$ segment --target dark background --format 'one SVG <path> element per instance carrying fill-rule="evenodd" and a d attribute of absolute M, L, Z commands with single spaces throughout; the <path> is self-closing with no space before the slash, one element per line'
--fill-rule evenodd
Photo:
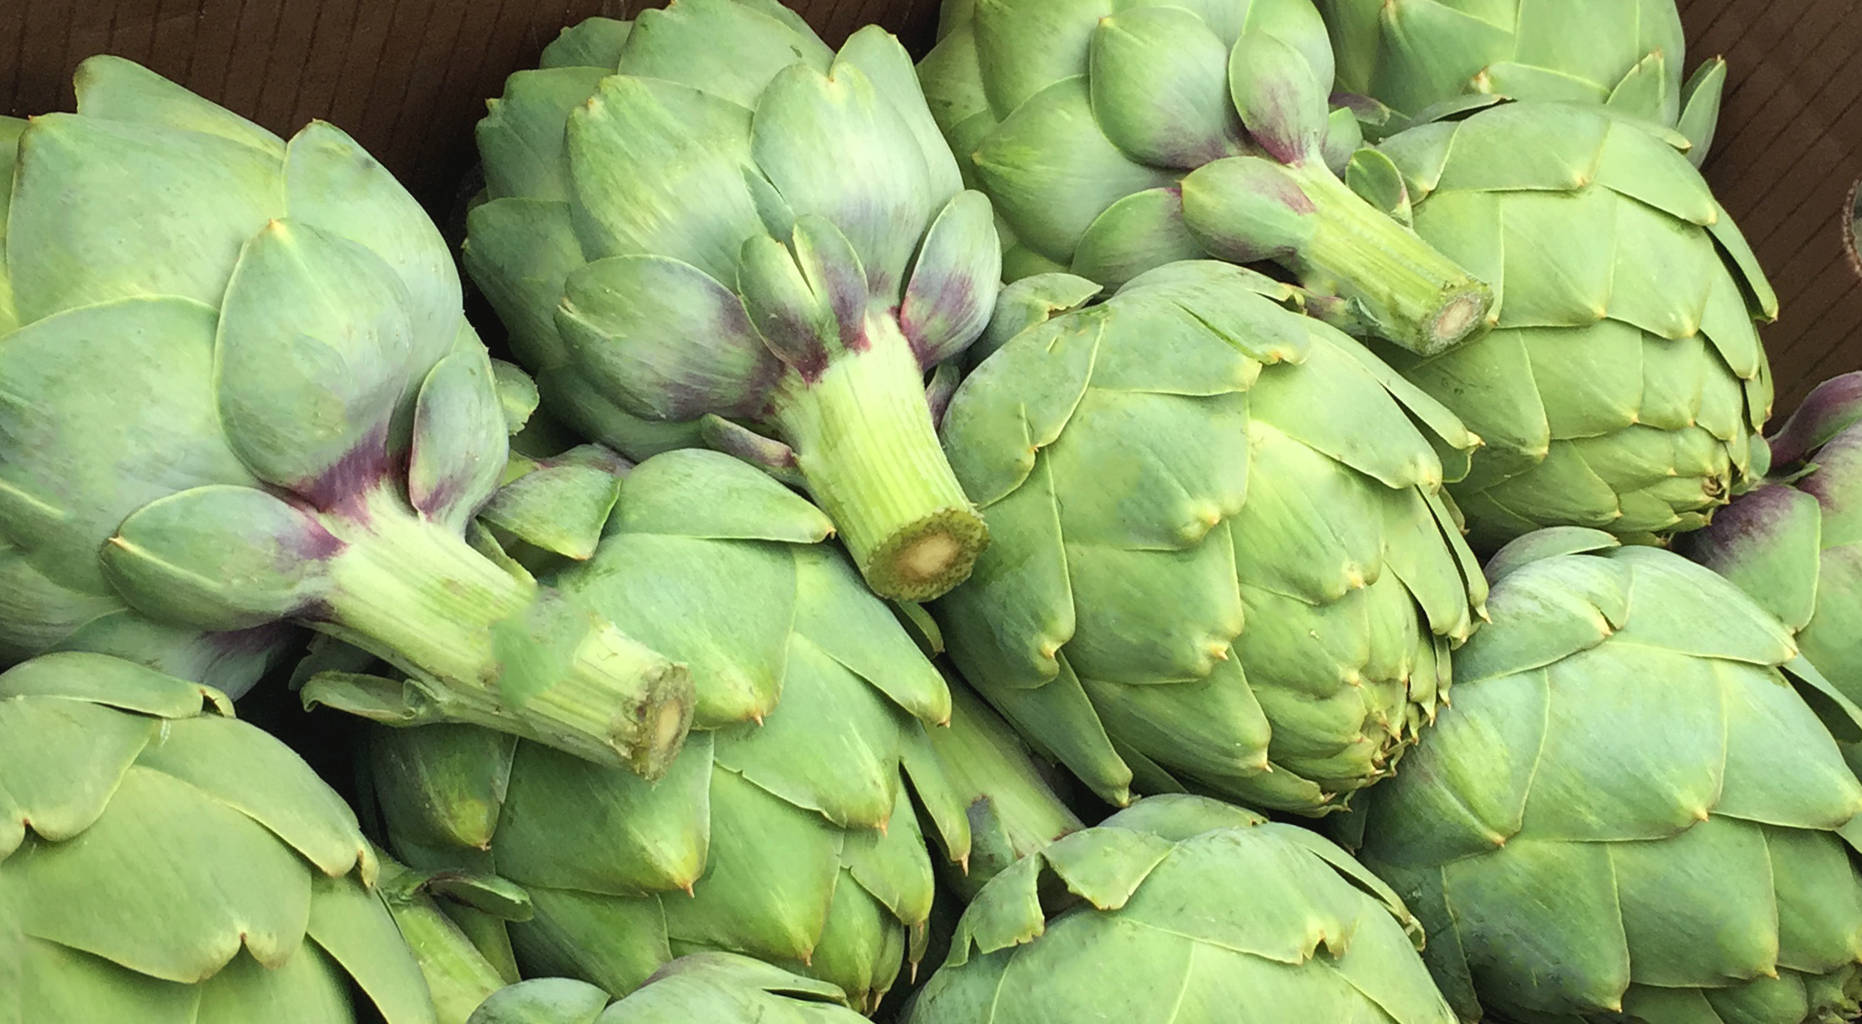
<path fill-rule="evenodd" d="M 287 136 L 311 117 L 338 123 L 387 164 L 443 220 L 454 207 L 461 179 L 473 160 L 471 128 L 508 73 L 529 66 L 559 28 L 594 13 L 618 17 L 654 4 L 621 0 L 0 0 L 0 110 L 20 115 L 72 106 L 68 74 L 80 58 L 101 51 L 127 56 Z M 1817 379 L 1862 367 L 1862 277 L 1844 241 L 1852 186 L 1862 174 L 1862 18 L 1853 16 L 1851 0 L 1681 0 L 1691 61 L 1721 53 L 1732 63 L 1726 103 L 1706 174 L 1756 249 L 1780 294 L 1784 315 L 1765 335 L 1779 386 L 1779 411 L 1788 411 Z M 883 23 L 919 52 L 929 45 L 936 19 L 937 0 L 790 0 L 832 44 L 869 20 Z"/>

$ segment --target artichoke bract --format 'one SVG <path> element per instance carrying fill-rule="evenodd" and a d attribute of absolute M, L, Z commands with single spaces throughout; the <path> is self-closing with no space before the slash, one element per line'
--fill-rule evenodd
<path fill-rule="evenodd" d="M 690 448 L 656 455 L 625 475 L 616 511 L 593 557 L 555 572 L 553 583 L 647 641 L 691 664 L 699 690 L 692 736 L 659 783 L 486 730 L 448 725 L 376 732 L 369 761 L 393 851 L 416 868 L 466 870 L 505 878 L 527 891 L 534 913 L 508 930 L 525 973 L 580 978 L 621 996 L 675 957 L 708 949 L 744 953 L 833 983 L 861 1008 L 877 1004 L 907 958 L 917 961 L 933 896 L 934 869 L 911 797 L 916 794 L 954 858 L 968 854 L 965 806 L 944 783 L 923 731 L 951 716 L 950 695 L 942 677 L 839 551 L 822 542 L 831 530 L 826 515 L 758 469 L 721 453 Z"/>
<path fill-rule="evenodd" d="M 947 888 L 967 900 L 992 878 L 1022 858 L 1085 826 L 1059 796 L 1018 735 L 963 681 L 949 679 L 952 707 L 948 727 L 927 730 L 931 748 L 950 791 L 966 810 L 968 850 L 946 850 L 953 870 L 946 873 Z"/>
<path fill-rule="evenodd" d="M 799 478 L 843 538 L 870 585 L 883 596 L 917 601 L 938 595 L 965 576 L 987 533 L 939 452 L 925 392 L 925 373 L 969 346 L 987 321 L 999 282 L 999 248 L 989 201 L 963 187 L 957 165 L 936 131 L 904 49 L 876 26 L 856 33 L 837 55 L 776 0 L 685 0 L 627 23 L 595 18 L 570 30 L 546 51 L 542 68 L 514 74 L 477 131 L 490 200 L 470 212 L 464 264 L 512 331 L 512 346 L 538 378 L 553 413 L 633 459 L 701 440 Z"/>
<path fill-rule="evenodd" d="M 908 1019 L 911 1024 L 1012 1024 L 1068 1020 L 1262 1024 L 1452 1024 L 1454 1017 L 1428 976 L 1414 946 L 1421 938 L 1412 916 L 1386 886 L 1323 837 L 1207 798 L 1176 795 L 1149 798 L 1022 861 L 987 885 L 962 919 L 951 956 L 926 985 Z M 1050 910 L 1049 886 L 1068 895 Z"/>
<path fill-rule="evenodd" d="M 1676 1024 L 1837 1022 L 1862 1011 L 1862 886 L 1853 857 L 1862 826 L 1862 787 L 1846 767 L 1829 727 L 1858 737 L 1857 713 L 1796 653 L 1787 631 L 1730 583 L 1670 551 L 1624 546 L 1597 530 L 1565 528 L 1538 532 L 1511 545 L 1492 561 L 1491 621 L 1457 655 L 1455 700 L 1395 779 L 1365 794 L 1346 823 L 1360 831 L 1359 859 L 1395 888 L 1427 928 L 1426 961 L 1463 1020 Z"/>
<path fill-rule="evenodd" d="M 951 0 L 944 5 L 944 37 L 919 68 L 933 114 L 1012 234 L 1004 260 L 1011 281 L 1035 272 L 1068 271 L 1112 287 L 1173 260 L 1210 257 L 1239 262 L 1273 259 L 1297 271 L 1316 290 L 1339 291 L 1377 332 L 1423 354 L 1451 347 L 1480 326 L 1493 294 L 1473 276 L 1346 188 L 1326 163 L 1334 57 L 1312 0 L 1218 0 L 1188 5 L 1160 0 Z"/>
<path fill-rule="evenodd" d="M 1440 490 L 1444 478 L 1462 470 L 1474 438 L 1447 412 L 1338 331 L 1280 305 L 1292 290 L 1242 268 L 1209 261 L 1171 265 L 1132 281 L 1104 304 L 1041 321 L 1018 333 L 980 365 L 955 395 L 944 422 L 947 447 L 962 482 L 983 506 L 995 539 L 972 579 L 935 606 L 955 664 L 1018 729 L 1112 803 L 1190 784 L 1258 806 L 1322 814 L 1390 771 L 1433 714 L 1449 681 L 1450 649 L 1473 630 L 1486 587 Z M 1002 303 L 1008 318 L 1031 306 L 1016 301 L 1017 284 Z"/>
<path fill-rule="evenodd" d="M 432 1024 L 435 1018 L 421 974 L 372 886 L 378 866 L 348 807 L 290 749 L 257 728 L 232 718 L 230 701 L 218 691 L 105 655 L 61 651 L 0 673 L 0 990 L 6 993 L 0 1018 L 20 1022 L 138 1021 L 148 1024 L 329 1024 L 372 1018 L 351 999 L 354 984 L 387 1024 Z"/>
<path fill-rule="evenodd" d="M 1790 628 L 1802 653 L 1851 701 L 1862 703 L 1862 371 L 1839 376 L 1817 386 L 1769 442 L 1770 470 L 1764 481 L 1735 499 L 1707 528 L 1682 537 L 1677 549 L 1731 580 Z M 1845 748 L 1857 767 L 1862 769 L 1862 748 Z"/>
<path fill-rule="evenodd" d="M 1726 74 L 1724 59 L 1706 61 L 1683 83 L 1684 32 L 1675 0 L 1316 0 L 1332 33 L 1339 89 L 1372 97 L 1401 113 L 1414 116 L 1466 94 L 1497 95 L 1526 100 L 1602 104 L 1631 116 L 1675 126 L 1692 141 L 1687 155 L 1697 166 L 1703 161 L 1716 126 Z"/>
<path fill-rule="evenodd" d="M 1772 379 L 1754 321 L 1776 319 L 1777 300 L 1745 239 L 1677 148 L 1680 137 L 1585 106 L 1519 102 L 1411 129 L 1354 158 L 1352 183 L 1412 211 L 1416 232 L 1496 285 L 1495 329 L 1454 351 L 1424 359 L 1385 347 L 1391 365 L 1454 411 L 1484 441 L 1467 476 L 1451 487 L 1477 548 L 1489 551 L 1540 526 L 1598 527 L 1630 541 L 1649 542 L 1702 526 L 1750 474 L 1753 442 L 1772 405 Z"/>
<path fill-rule="evenodd" d="M 405 690 L 371 696 L 354 710 L 472 721 L 520 733 L 581 755 L 655 774 L 681 742 L 692 696 L 685 670 L 559 596 L 507 571 L 466 539 L 473 515 L 497 486 L 508 453 L 507 425 L 488 354 L 462 315 L 459 281 L 439 232 L 389 174 L 337 128 L 314 122 L 287 142 L 127 61 L 102 56 L 82 63 L 75 78 L 79 113 L 39 116 L 19 136 L 5 234 L 12 331 L 0 337 L 0 590 L 0 657 L 11 661 L 48 649 L 97 650 L 188 673 L 239 696 L 287 639 L 287 620 L 334 633 L 400 665 L 415 678 Z"/>
<path fill-rule="evenodd" d="M 497 992 L 472 1015 L 467 1024 L 797 1024 L 859 1024 L 866 1019 L 843 1006 L 843 994 L 832 985 L 734 954 L 704 953 L 680 958 L 660 970 L 632 995 L 610 1005 L 608 993 L 595 986 L 569 979 L 551 978 L 522 982 Z"/>

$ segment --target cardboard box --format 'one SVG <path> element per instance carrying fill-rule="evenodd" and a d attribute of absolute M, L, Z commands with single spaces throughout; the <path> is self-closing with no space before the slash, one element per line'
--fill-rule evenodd
<path fill-rule="evenodd" d="M 527 67 L 561 27 L 593 14 L 621 17 L 651 4 L 618 0 L 0 0 L 0 109 L 17 115 L 71 107 L 69 72 L 80 58 L 101 51 L 128 56 L 284 134 L 314 117 L 335 121 L 384 161 L 442 219 L 450 213 L 473 155 L 471 127 L 510 71 Z M 1781 296 L 1783 318 L 1764 333 L 1778 383 L 1778 410 L 1790 410 L 1815 381 L 1862 366 L 1862 269 L 1851 246 L 1855 184 L 1862 175 L 1862 21 L 1843 0 L 1681 0 L 1691 63 L 1721 53 L 1732 63 L 1720 130 L 1706 171 L 1723 203 L 1750 238 Z M 879 21 L 921 53 L 934 32 L 938 0 L 790 0 L 833 44 L 869 21 Z"/>

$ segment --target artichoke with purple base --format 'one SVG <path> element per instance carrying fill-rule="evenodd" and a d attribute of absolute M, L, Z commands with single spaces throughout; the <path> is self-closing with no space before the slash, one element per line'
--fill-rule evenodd
<path fill-rule="evenodd" d="M 1771 468 L 1764 480 L 1722 510 L 1709 527 L 1683 537 L 1677 549 L 1731 580 L 1791 629 L 1802 653 L 1850 700 L 1862 703 L 1862 371 L 1836 377 L 1819 385 L 1770 441 Z M 1862 768 L 1862 749 L 1850 746 L 1845 752 Z"/>
<path fill-rule="evenodd" d="M 78 113 L 39 116 L 18 136 L 5 229 L 8 320 L 0 351 L 0 657 L 14 659 L 48 649 L 93 649 L 192 674 L 238 695 L 289 638 L 279 624 L 293 621 L 339 636 L 402 666 L 414 679 L 386 690 L 316 690 L 308 697 L 381 718 L 474 721 L 653 775 L 676 753 L 688 723 L 693 692 L 685 670 L 488 554 L 471 520 L 499 483 L 508 452 L 506 411 L 487 352 L 465 320 L 450 252 L 422 210 L 385 170 L 337 128 L 315 122 L 287 141 L 127 61 L 98 56 L 77 70 Z"/>
<path fill-rule="evenodd" d="M 1114 287 L 1169 261 L 1210 257 L 1238 262 L 1275 260 L 1298 272 L 1311 288 L 1347 298 L 1357 318 L 1403 347 L 1427 354 L 1449 349 L 1479 328 L 1493 295 L 1487 287 L 1423 240 L 1350 192 L 1327 165 L 1358 136 L 1349 114 L 1329 110 L 1334 61 L 1324 25 L 1310 0 L 1208 0 L 1188 4 L 1166 0 L 953 0 L 944 7 L 943 38 L 919 68 L 934 116 L 1009 230 L 1005 262 L 1009 279 L 1062 270 Z"/>
<path fill-rule="evenodd" d="M 596 18 L 567 31 L 545 54 L 543 68 L 514 74 L 477 131 L 491 199 L 470 213 L 465 265 L 511 328 L 513 347 L 537 376 L 552 412 L 633 459 L 701 441 L 756 461 L 802 484 L 831 519 L 872 588 L 890 598 L 921 600 L 939 595 L 966 577 L 987 533 L 939 451 L 925 391 L 925 373 L 968 347 L 987 322 L 999 282 L 999 249 L 988 201 L 963 187 L 956 164 L 937 133 L 903 47 L 877 27 L 857 32 L 837 54 L 775 0 L 686 0 L 628 23 Z"/>

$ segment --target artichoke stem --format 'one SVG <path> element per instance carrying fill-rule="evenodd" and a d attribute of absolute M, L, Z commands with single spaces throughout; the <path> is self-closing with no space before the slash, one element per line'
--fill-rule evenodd
<path fill-rule="evenodd" d="M 988 537 L 983 519 L 964 494 L 942 450 L 931 419 L 922 369 L 893 317 L 877 313 L 867 317 L 867 349 L 841 352 L 814 382 L 797 383 L 779 398 L 772 419 L 796 454 L 796 462 L 811 495 L 832 520 L 870 587 L 882 597 L 921 602 L 936 598 L 967 578 Z"/>
<path fill-rule="evenodd" d="M 695 695 L 687 670 L 620 632 L 615 626 L 554 590 L 514 576 L 473 549 L 463 537 L 412 512 L 398 495 L 383 489 L 366 501 L 361 514 L 324 522 L 346 545 L 330 562 L 331 585 L 320 621 L 416 676 L 450 719 L 492 726 L 601 763 L 625 766 L 650 779 L 663 774 L 689 729 Z"/>
<path fill-rule="evenodd" d="M 1316 207 L 1313 235 L 1298 255 L 1305 269 L 1315 271 L 1361 307 L 1378 334 L 1408 351 L 1427 357 L 1451 349 L 1484 326 L 1493 298 L 1490 288 L 1409 229 L 1357 195 L 1317 160 L 1287 168 Z"/>

